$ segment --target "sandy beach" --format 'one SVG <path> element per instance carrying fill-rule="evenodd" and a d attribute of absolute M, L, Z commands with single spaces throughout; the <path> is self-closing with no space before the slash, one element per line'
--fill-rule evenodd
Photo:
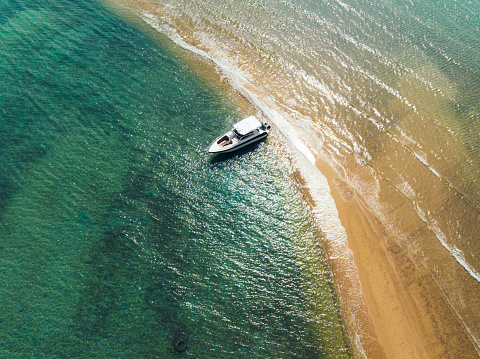
<path fill-rule="evenodd" d="M 383 350 L 372 351 L 368 357 L 405 358 L 477 358 L 478 354 L 462 324 L 438 289 L 433 280 L 424 269 L 415 267 L 413 263 L 376 219 L 367 209 L 362 200 L 345 182 L 341 181 L 332 169 L 323 161 L 317 160 L 316 165 L 327 178 L 338 210 L 340 219 L 347 233 L 349 248 L 353 251 L 355 264 L 358 269 L 363 295 L 378 342 Z M 343 278 L 335 278 L 341 282 Z"/>

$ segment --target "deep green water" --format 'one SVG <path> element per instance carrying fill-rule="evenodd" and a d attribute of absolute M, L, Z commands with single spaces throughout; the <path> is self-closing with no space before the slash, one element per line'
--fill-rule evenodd
<path fill-rule="evenodd" d="M 211 141 L 243 116 L 215 85 L 204 83 L 173 54 L 94 1 L 0 1 L 0 358 L 331 358 L 348 356 L 328 273 L 306 205 L 291 176 L 288 161 L 272 140 L 228 158 L 211 158 L 205 151 Z"/>

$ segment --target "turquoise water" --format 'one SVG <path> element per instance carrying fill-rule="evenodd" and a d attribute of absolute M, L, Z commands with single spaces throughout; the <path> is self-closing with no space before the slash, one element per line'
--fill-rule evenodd
<path fill-rule="evenodd" d="M 272 138 L 232 157 L 210 158 L 206 152 L 210 141 L 244 116 L 217 87 L 200 80 L 178 57 L 93 1 L 33 1 L 0 2 L 0 233 L 0 357 L 5 358 L 238 358 L 332 358 L 348 356 L 330 277 L 305 201 L 297 188 L 287 159 Z"/>

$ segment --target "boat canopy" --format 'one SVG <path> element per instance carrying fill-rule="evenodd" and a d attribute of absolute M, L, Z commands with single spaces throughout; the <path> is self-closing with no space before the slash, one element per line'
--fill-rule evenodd
<path fill-rule="evenodd" d="M 244 136 L 253 131 L 257 129 L 262 127 L 264 125 L 254 116 L 250 116 L 237 123 L 234 125 L 234 129 L 239 135 Z"/>

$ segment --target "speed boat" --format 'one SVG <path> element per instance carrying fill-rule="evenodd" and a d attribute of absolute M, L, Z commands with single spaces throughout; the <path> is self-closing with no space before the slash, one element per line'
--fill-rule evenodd
<path fill-rule="evenodd" d="M 209 149 L 209 152 L 214 154 L 219 153 L 226 153 L 231 152 L 263 139 L 267 137 L 270 127 L 265 123 L 260 122 L 255 116 L 250 116 L 235 124 L 231 130 L 218 138 L 212 143 Z"/>

